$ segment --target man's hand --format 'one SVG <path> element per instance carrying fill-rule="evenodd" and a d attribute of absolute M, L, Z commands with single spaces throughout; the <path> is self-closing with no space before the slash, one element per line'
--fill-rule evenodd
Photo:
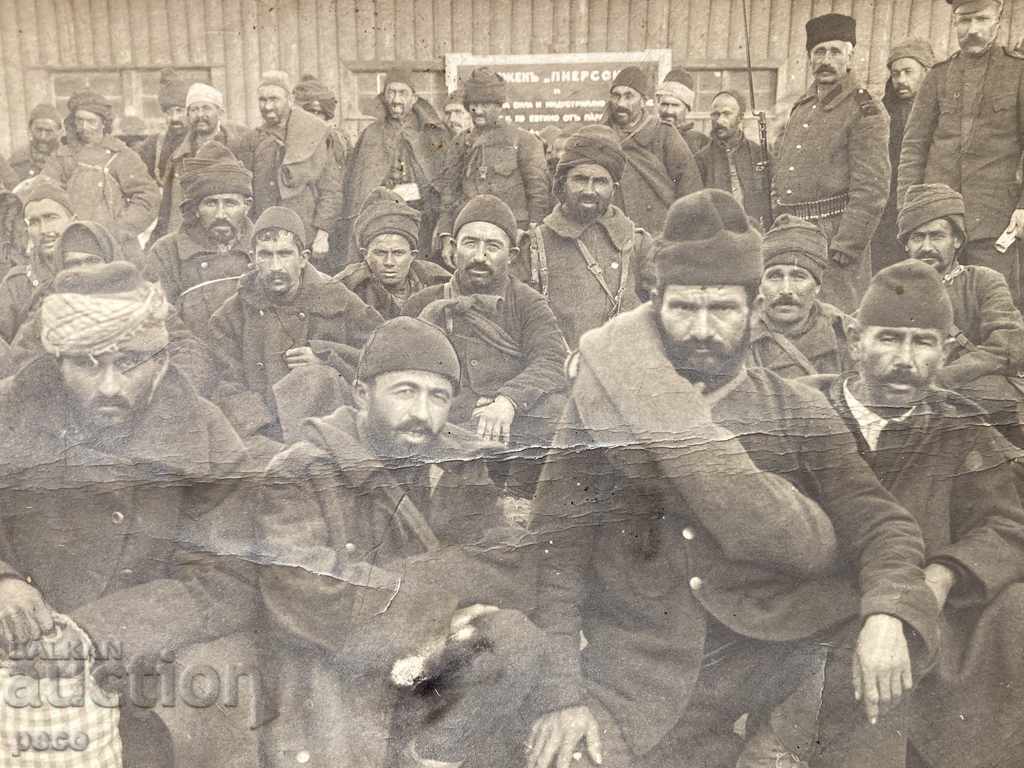
<path fill-rule="evenodd" d="M 880 714 L 884 714 L 898 704 L 903 692 L 912 689 L 912 671 L 909 651 L 901 619 L 885 614 L 874 614 L 867 618 L 860 632 L 852 668 L 855 699 L 862 702 L 869 722 L 875 725 Z"/>
<path fill-rule="evenodd" d="M 855 262 L 855 257 L 842 251 L 836 250 L 830 250 L 830 259 L 840 267 L 846 267 Z"/>
<path fill-rule="evenodd" d="M 956 582 L 956 574 L 946 566 L 939 563 L 934 563 L 929 565 L 925 569 L 925 577 L 926 583 L 935 596 L 939 606 L 940 612 L 944 607 L 949 593 Z"/>
<path fill-rule="evenodd" d="M 1024 208 L 1018 208 L 1012 212 L 1010 221 L 1005 231 L 1012 231 L 1018 239 L 1024 239 Z"/>
<path fill-rule="evenodd" d="M 477 421 L 477 435 L 483 439 L 500 442 L 506 445 L 509 443 L 510 433 L 516 410 L 515 405 L 510 399 L 503 395 L 498 395 L 493 401 L 488 398 L 479 398 L 472 415 Z"/>
<path fill-rule="evenodd" d="M 321 364 L 321 361 L 309 346 L 291 348 L 285 352 L 285 360 L 290 370 L 301 366 Z"/>
<path fill-rule="evenodd" d="M 586 749 L 591 761 L 599 766 L 602 762 L 602 757 L 599 727 L 596 719 L 587 706 L 579 706 L 545 714 L 534 722 L 526 745 L 527 753 L 527 768 L 548 768 L 554 759 L 555 768 L 569 768 L 572 764 L 573 755 L 581 739 L 586 739 Z"/>
<path fill-rule="evenodd" d="M 311 248 L 314 261 L 321 262 L 327 255 L 329 251 L 329 235 L 326 231 L 318 229 Z"/>
<path fill-rule="evenodd" d="M 54 624 L 51 611 L 35 588 L 27 583 L 16 578 L 2 578 L 0 582 L 0 639 L 8 651 L 18 645 L 39 639 L 54 630 Z"/>

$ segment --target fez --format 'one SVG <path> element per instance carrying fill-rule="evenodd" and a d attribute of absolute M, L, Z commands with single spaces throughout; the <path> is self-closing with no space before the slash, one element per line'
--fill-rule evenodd
<path fill-rule="evenodd" d="M 946 333 L 954 321 L 952 305 L 938 273 L 931 267 L 918 260 L 905 260 L 879 271 L 874 275 L 856 313 L 857 320 L 863 326 L 888 327 L 910 327 L 936 329 Z"/>

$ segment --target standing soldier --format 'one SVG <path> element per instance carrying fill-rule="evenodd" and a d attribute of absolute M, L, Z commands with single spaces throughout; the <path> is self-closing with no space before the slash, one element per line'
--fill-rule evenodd
<path fill-rule="evenodd" d="M 185 137 L 188 131 L 186 99 L 190 83 L 182 78 L 171 68 L 165 68 L 161 73 L 158 94 L 159 106 L 165 117 L 166 127 L 164 131 L 151 136 L 143 142 L 138 151 L 150 174 L 158 184 L 162 186 L 172 154 Z"/>
<path fill-rule="evenodd" d="M 441 183 L 442 211 L 437 230 L 446 241 L 451 238 L 453 220 L 462 206 L 477 195 L 491 194 L 505 201 L 512 210 L 519 228 L 525 229 L 541 221 L 552 209 L 546 160 L 542 143 L 536 136 L 502 120 L 502 111 L 506 96 L 506 83 L 500 75 L 486 67 L 474 70 L 464 86 L 465 104 L 472 117 L 473 129 L 455 138 L 445 160 Z"/>
<path fill-rule="evenodd" d="M 21 181 L 38 175 L 42 170 L 48 158 L 59 147 L 62 134 L 61 118 L 54 106 L 42 102 L 34 107 L 29 116 L 29 144 L 15 150 L 10 159 L 10 165 Z"/>
<path fill-rule="evenodd" d="M 1002 3 L 998 0 L 952 0 L 953 14 L 960 50 L 933 68 L 924 81 L 908 121 L 899 166 L 898 197 L 901 204 L 911 184 L 944 183 L 963 194 L 967 216 L 966 263 L 990 267 L 1004 274 L 1018 308 L 1022 306 L 1019 257 L 1016 243 L 1001 251 L 996 248 L 996 241 L 1005 231 L 1016 238 L 1024 234 L 1024 192 L 1017 176 L 1024 144 L 1022 140 L 1024 102 L 1019 92 L 1024 85 L 1023 55 L 995 43 L 1001 21 Z"/>
<path fill-rule="evenodd" d="M 607 123 L 617 132 L 627 163 L 615 202 L 629 218 L 653 234 L 660 233 L 669 207 L 674 200 L 702 188 L 699 171 L 689 147 L 674 127 L 648 114 L 644 107 L 649 89 L 648 79 L 638 67 L 626 67 L 617 75 L 610 89 Z"/>
<path fill-rule="evenodd" d="M 693 122 L 686 119 L 688 114 L 694 107 L 696 95 L 693 74 L 680 67 L 671 69 L 655 93 L 660 121 L 675 126 L 691 151 L 695 155 L 710 143 L 711 139 L 706 135 L 696 130 Z"/>
<path fill-rule="evenodd" d="M 928 71 L 934 64 L 934 56 L 930 43 L 921 39 L 908 39 L 891 48 L 887 63 L 890 75 L 886 83 L 883 103 L 890 117 L 889 146 L 890 163 L 892 168 L 889 198 L 871 245 L 872 271 L 876 272 L 906 258 L 903 250 L 897 239 L 897 208 L 898 168 L 905 129 L 915 98 Z"/>
<path fill-rule="evenodd" d="M 856 22 L 851 16 L 829 13 L 806 22 L 807 46 L 814 81 L 806 94 L 794 104 L 785 132 L 778 143 L 773 192 L 776 213 L 786 213 L 817 223 L 829 241 L 830 262 L 823 276 L 822 299 L 849 313 L 855 310 L 870 278 L 869 245 L 886 201 L 890 170 L 887 149 L 889 119 L 880 103 L 863 87 L 850 69 L 856 40 Z"/>
<path fill-rule="evenodd" d="M 625 159 L 614 132 L 604 126 L 587 126 L 569 139 L 555 173 L 554 193 L 559 202 L 539 226 L 530 231 L 529 258 L 515 260 L 522 278 L 547 298 L 568 344 L 575 350 L 582 334 L 646 300 L 651 281 L 644 266 L 650 263 L 653 238 L 633 223 L 612 201 L 615 186 L 621 178 L 625 165 Z"/>

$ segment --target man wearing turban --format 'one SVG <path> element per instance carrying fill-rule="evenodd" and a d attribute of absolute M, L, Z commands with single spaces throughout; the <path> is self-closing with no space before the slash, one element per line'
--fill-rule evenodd
<path fill-rule="evenodd" d="M 386 319 L 400 316 L 405 300 L 424 288 L 446 282 L 451 274 L 441 266 L 419 258 L 418 246 L 421 217 L 419 211 L 405 204 L 401 197 L 392 191 L 382 187 L 374 191 L 366 201 L 355 222 L 353 233 L 355 243 L 362 260 L 348 265 L 337 277 L 341 282 Z"/>
<path fill-rule="evenodd" d="M 615 132 L 605 126 L 587 126 L 569 138 L 556 168 L 553 187 L 558 203 L 541 224 L 530 231 L 528 259 L 517 260 L 518 276 L 546 296 L 568 343 L 574 350 L 583 333 L 602 324 L 620 312 L 634 308 L 643 301 L 650 286 L 644 286 L 653 245 L 653 237 L 633 222 L 612 202 L 626 163 Z"/>
<path fill-rule="evenodd" d="M 243 684 L 238 703 L 218 702 L 219 717 L 211 719 L 208 710 L 185 706 L 145 708 L 139 673 L 176 675 L 175 669 L 236 663 L 255 674 L 244 633 L 254 617 L 255 575 L 242 555 L 253 545 L 248 500 L 240 480 L 245 458 L 242 443 L 223 415 L 195 392 L 168 353 L 170 309 L 158 285 L 144 281 L 132 263 L 116 261 L 68 269 L 57 275 L 39 313 L 41 350 L 6 383 L 0 402 L 6 440 L 0 448 L 0 499 L 5 512 L 0 531 L 0 592 L 5 618 L 0 624 L 0 640 L 7 646 L 36 641 L 53 629 L 57 613 L 70 616 L 100 649 L 115 643 L 123 650 L 123 666 L 108 666 L 92 680 L 120 693 L 120 737 L 125 764 L 173 766 L 175 757 L 188 765 L 225 764 L 205 751 L 252 749 L 254 738 L 247 730 L 249 687 Z M 140 760 L 152 750 L 160 755 L 160 761 Z M 165 660 L 176 657 L 180 667 L 168 667 Z"/>

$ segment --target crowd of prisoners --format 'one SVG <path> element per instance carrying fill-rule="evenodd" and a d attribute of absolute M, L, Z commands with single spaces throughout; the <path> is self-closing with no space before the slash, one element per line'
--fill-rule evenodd
<path fill-rule="evenodd" d="M 1020 238 L 1024 237 L 1024 52 L 998 44 L 1003 0 L 949 0 L 959 49 L 942 62 L 922 38 L 892 45 L 884 97 L 868 92 L 853 69 L 856 20 L 834 12 L 806 20 L 809 84 L 771 145 L 748 138 L 746 94 L 724 89 L 710 103 L 710 136 L 693 128 L 694 76 L 677 66 L 659 83 L 634 66 L 616 73 L 601 123 L 531 133 L 506 120 L 507 84 L 496 69 L 475 68 L 438 113 L 400 68 L 386 73 L 377 117 L 352 144 L 336 126 L 338 97 L 314 76 L 265 71 L 258 87 L 259 126 L 227 122 L 222 92 L 165 70 L 158 93 L 166 128 L 137 136 L 104 95 L 88 89 L 30 111 L 28 142 L 0 166 L 0 577 L 0 765 L 87 768 L 494 768 L 1011 768 L 1024 765 L 1024 430 L 1024 328 Z M 69 674 L 116 697 L 115 729 L 76 740 L 16 729 L 28 711 L 7 696 L 13 680 L 51 682 Z M 39 651 L 66 637 L 119 651 L 120 664 L 51 664 Z M 213 702 L 165 683 L 224 674 L 246 668 L 248 692 Z M 87 726 L 100 715 L 43 701 L 31 705 L 44 723 Z"/>

